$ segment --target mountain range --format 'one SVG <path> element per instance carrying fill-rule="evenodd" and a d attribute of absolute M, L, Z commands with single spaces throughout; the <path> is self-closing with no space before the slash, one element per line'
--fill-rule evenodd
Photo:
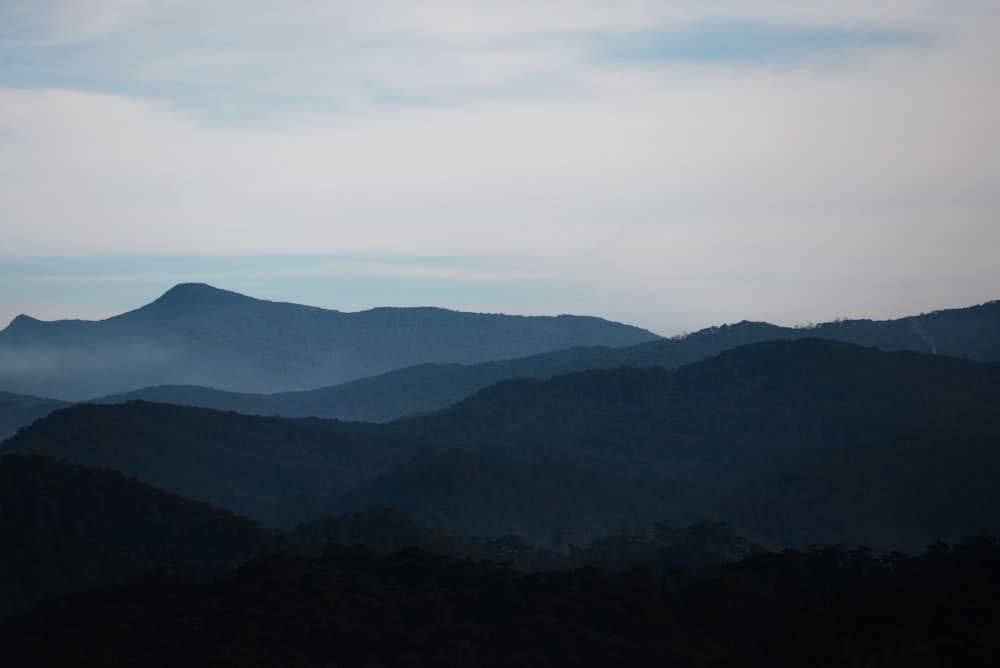
<path fill-rule="evenodd" d="M 578 317 L 529 319 L 418 309 L 383 309 L 351 315 L 267 302 L 190 283 L 177 287 L 149 306 L 105 321 L 40 323 L 22 316 L 0 334 L 2 369 L 0 400 L 0 428 L 14 434 L 0 443 L 0 637 L 14 663 L 129 665 L 314 665 L 719 665 L 993 665 L 997 648 L 1000 490 L 1000 302 L 888 321 L 838 321 L 794 329 L 745 321 L 666 340 L 625 325 Z M 198 382 L 226 377 L 243 390 L 269 374 L 289 387 L 337 367 L 368 375 L 313 389 L 235 392 Z M 92 387 L 135 387 L 84 403 L 60 399 Z M 479 331 L 487 345 L 460 342 Z M 175 382 L 130 386 L 150 377 Z"/>
<path fill-rule="evenodd" d="M 443 408 L 501 380 L 513 378 L 546 378 L 570 372 L 628 366 L 672 368 L 712 356 L 739 345 L 772 340 L 819 338 L 848 342 L 889 351 L 906 350 L 986 361 L 1000 359 L 1000 302 L 885 321 L 844 320 L 797 328 L 748 321 L 708 328 L 688 335 L 618 347 L 582 346 L 524 357 L 469 364 L 425 363 L 317 390 L 261 395 L 238 394 L 191 386 L 159 386 L 93 399 L 106 404 L 136 399 L 181 404 L 260 415 L 309 416 L 379 422 Z"/>
<path fill-rule="evenodd" d="M 98 323 L 65 321 L 42 324 L 22 316 L 0 333 L 0 387 L 9 391 L 0 395 L 0 440 L 63 403 L 55 397 L 106 403 L 142 400 L 235 411 L 252 415 L 325 418 L 381 422 L 444 408 L 494 383 L 511 378 L 548 378 L 562 373 L 623 366 L 674 368 L 746 343 L 813 337 L 844 341 L 886 350 L 910 350 L 985 361 L 1000 359 L 1000 301 L 885 321 L 843 320 L 795 328 L 748 321 L 709 328 L 670 339 L 606 321 L 579 317 L 535 318 L 462 314 L 436 309 L 375 309 L 387 315 L 380 330 L 363 325 L 374 313 L 351 314 L 257 300 L 198 284 L 179 285 L 145 308 Z M 348 351 L 364 345 L 377 357 L 375 332 L 384 335 L 394 327 L 430 332 L 436 344 L 423 349 L 417 340 L 386 344 L 387 355 L 372 368 L 390 370 L 332 385 L 272 393 L 227 391 L 235 378 L 257 377 L 251 386 L 262 387 L 279 379 L 310 378 L 315 386 L 324 370 L 322 363 L 302 369 L 302 355 L 329 360 L 345 356 L 360 364 Z M 497 345 L 483 345 L 478 353 L 488 361 L 465 363 L 439 361 L 448 354 L 436 345 L 460 337 L 449 329 L 456 320 L 486 331 L 499 326 L 501 334 L 523 326 L 535 336 L 547 327 L 575 330 L 567 347 L 518 357 L 501 335 L 470 334 Z M 172 346 L 179 356 L 141 356 L 141 349 L 164 351 Z M 345 347 L 323 337 L 333 327 L 342 341 L 355 340 Z M 605 345 L 590 345 L 601 330 Z M 471 354 L 460 345 L 451 357 Z M 399 360 L 404 354 L 410 356 L 411 366 Z M 412 345 L 405 354 L 394 349 Z M 95 391 L 116 388 L 104 395 Z"/>
<path fill-rule="evenodd" d="M 773 546 L 818 543 L 833 539 L 890 548 L 919 546 L 937 537 L 954 538 L 993 528 L 1000 506 L 994 483 L 1000 473 L 1000 365 L 910 352 L 887 352 L 834 341 L 805 339 L 746 345 L 676 369 L 626 367 L 571 373 L 546 380 L 516 379 L 498 383 L 443 411 L 384 424 L 247 416 L 228 412 L 135 401 L 117 405 L 79 405 L 54 412 L 3 443 L 0 452 L 43 454 L 121 471 L 185 496 L 211 502 L 275 526 L 288 526 L 319 515 L 357 510 L 372 502 L 395 506 L 423 520 L 472 534 L 507 529 L 540 543 L 558 526 L 577 542 L 637 520 L 687 523 L 702 517 L 728 520 L 749 538 Z"/>
<path fill-rule="evenodd" d="M 801 511 L 774 506 L 774 496 L 791 484 L 789 500 L 803 494 L 792 471 L 819 478 L 838 470 L 857 499 L 870 494 L 843 456 L 880 461 L 909 442 L 924 463 L 939 459 L 950 442 L 970 443 L 968 452 L 984 452 L 984 465 L 970 473 L 972 479 L 991 469 L 990 444 L 997 436 L 997 343 L 1000 339 L 1000 301 L 888 321 L 837 321 L 795 329 L 745 321 L 666 339 L 624 325 L 580 317 L 530 318 L 453 313 L 430 309 L 381 309 L 356 315 L 261 301 L 198 284 L 183 284 L 142 309 L 100 322 L 37 323 L 39 343 L 30 336 L 31 322 L 21 317 L 0 335 L 3 352 L 46 348 L 55 359 L 127 340 L 149 347 L 182 340 L 229 350 L 228 362 L 262 371 L 300 343 L 339 330 L 339 341 L 368 341 L 413 330 L 407 354 L 419 363 L 324 388 L 268 394 L 236 393 L 199 385 L 160 385 L 98 399 L 85 405 L 21 394 L 0 393 L 0 428 L 17 435 L 0 445 L 0 452 L 40 453 L 125 472 L 176 493 L 217 504 L 273 526 L 288 527 L 324 514 L 354 512 L 372 503 L 397 507 L 423 520 L 472 534 L 513 531 L 541 545 L 556 527 L 581 542 L 634 521 L 692 522 L 708 515 L 731 521 L 752 539 L 773 545 L 836 539 L 841 518 L 808 512 L 802 522 L 769 520 Z M 519 357 L 462 364 L 429 361 L 424 357 L 444 354 L 441 344 L 492 327 L 493 355 L 516 329 L 523 345 L 556 345 L 558 337 L 612 336 L 619 345 L 580 345 Z M 940 533 L 956 538 L 953 513 L 944 523 L 895 526 L 884 517 L 869 530 L 850 529 L 845 536 L 875 544 L 917 544 Z M 106 382 L 99 373 L 82 373 L 85 363 L 67 365 L 82 385 Z M 830 482 L 825 505 L 847 502 Z M 941 465 L 941 472 L 965 465 L 963 455 Z M 121 374 L 147 373 L 150 368 L 130 369 L 124 354 Z M 458 322 L 460 333 L 441 333 L 440 328 Z"/>
<path fill-rule="evenodd" d="M 62 320 L 46 323 L 21 314 L 0 332 L 0 387 L 9 392 L 78 401 L 163 384 L 190 384 L 237 392 L 268 393 L 324 387 L 420 363 L 468 363 L 525 356 L 583 345 L 623 346 L 659 338 L 640 328 L 586 316 L 521 316 L 456 312 L 438 308 L 379 308 L 353 313 L 260 300 L 201 284 L 180 284 L 140 309 L 99 321 Z"/>

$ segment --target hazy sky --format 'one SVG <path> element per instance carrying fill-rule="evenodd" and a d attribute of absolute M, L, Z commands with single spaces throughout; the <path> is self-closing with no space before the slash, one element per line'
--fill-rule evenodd
<path fill-rule="evenodd" d="M 351 311 L 382 305 L 433 305 L 464 310 L 534 314 L 581 313 L 625 321 L 668 335 L 746 318 L 798 325 L 844 317 L 888 318 L 1000 299 L 1000 1 L 928 0 L 447 1 L 225 0 L 8 0 L 0 3 L 0 328 L 21 311 L 44 319 L 105 317 L 146 304 L 177 282 L 198 281 L 260 297 Z"/>

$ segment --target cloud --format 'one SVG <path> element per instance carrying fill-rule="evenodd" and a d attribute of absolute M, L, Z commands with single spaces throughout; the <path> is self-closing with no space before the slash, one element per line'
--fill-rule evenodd
<path fill-rule="evenodd" d="M 867 18 L 848 33 L 843 27 L 855 14 L 843 7 L 833 12 L 830 3 L 810 3 L 810 12 L 792 11 L 778 3 L 746 3 L 548 2 L 384 2 L 375 7 L 361 2 L 212 2 L 93 1 L 77 3 L 40 3 L 42 9 L 10 11 L 26 36 L 14 39 L 21 47 L 6 66 L 6 80 L 22 86 L 62 88 L 170 99 L 176 105 L 221 122 L 268 119 L 281 114 L 354 114 L 388 106 L 430 106 L 576 90 L 586 85 L 588 72 L 596 68 L 634 69 L 669 61 L 763 65 L 817 63 L 815 56 L 878 46 L 898 47 L 926 42 L 939 29 L 898 10 L 893 14 L 866 8 Z"/>
<path fill-rule="evenodd" d="M 997 160 L 991 135 L 998 95 L 952 69 L 969 65 L 934 52 L 886 57 L 863 72 L 755 71 L 732 76 L 712 72 L 693 80 L 680 66 L 640 72 L 593 71 L 587 92 L 550 99 L 512 99 L 424 109 L 402 108 L 295 128 L 221 127 L 194 119 L 169 102 L 71 91 L 3 91 L 0 125 L 7 139 L 2 143 L 3 197 L 0 208 L 11 225 L 4 231 L 6 248 L 24 250 L 43 242 L 76 249 L 178 252 L 193 247 L 212 253 L 228 251 L 325 252 L 481 252 L 543 247 L 571 252 L 598 244 L 624 227 L 659 226 L 695 206 L 717 227 L 736 217 L 765 214 L 787 219 L 838 209 L 856 215 L 900 202 L 911 208 L 957 202 L 991 204 Z"/>

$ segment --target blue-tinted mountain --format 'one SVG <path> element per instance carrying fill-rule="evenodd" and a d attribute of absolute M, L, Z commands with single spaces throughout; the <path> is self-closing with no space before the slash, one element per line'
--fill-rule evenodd
<path fill-rule="evenodd" d="M 908 350 L 981 360 L 1000 360 L 1000 301 L 959 309 L 952 309 L 887 321 L 841 320 L 797 329 L 747 321 L 705 329 L 683 336 L 623 346 L 582 346 L 521 357 L 466 364 L 433 362 L 424 363 L 313 390 L 293 390 L 279 393 L 231 392 L 189 383 L 161 385 L 88 399 L 103 402 L 118 402 L 136 399 L 229 410 L 256 415 L 310 416 L 380 422 L 443 408 L 501 380 L 518 377 L 547 378 L 562 373 L 627 365 L 671 368 L 708 357 L 739 345 L 769 340 L 792 340 L 807 337 L 846 341 L 887 350 Z M 186 292 L 202 295 L 199 301 L 212 309 L 226 303 L 260 305 L 260 301 L 203 286 L 179 286 L 137 313 L 150 312 L 141 317 L 183 317 L 192 300 L 183 298 Z M 63 380 L 80 379 L 86 383 L 119 382 L 113 378 L 135 372 L 126 365 L 102 368 L 95 378 L 89 378 L 83 360 L 92 359 L 92 352 L 62 362 L 67 368 L 62 372 Z M 0 360 L 5 336 L 28 332 L 36 326 L 51 325 L 53 333 L 68 329 L 65 322 L 41 323 L 21 316 L 17 326 L 0 333 Z M 212 372 L 182 367 L 157 371 L 171 379 Z M 28 416 L 19 424 L 11 419 L 6 435 L 35 418 Z M 233 378 L 244 378 L 252 366 L 232 372 Z M 45 375 L 31 380 L 37 386 L 47 386 Z M 72 326 L 85 330 L 94 323 L 77 322 Z M 220 332 L 215 344 L 222 346 L 228 336 Z M 143 373 L 149 372 L 149 358 L 138 369 Z M 139 348 L 123 346 L 124 357 Z M 229 353 L 213 355 L 220 360 Z"/>
<path fill-rule="evenodd" d="M 100 321 L 71 320 L 44 322 L 21 315 L 0 333 L 0 387 L 10 392 L 79 400 L 163 384 L 200 385 L 235 392 L 268 393 L 324 387 L 421 363 L 470 363 L 518 357 L 584 345 L 624 346 L 659 338 L 643 329 L 586 316 L 521 316 L 457 312 L 438 308 L 380 308 L 354 313 L 260 300 L 201 284 L 181 284 L 142 308 Z"/>
<path fill-rule="evenodd" d="M 627 366 L 672 368 L 709 357 L 737 346 L 771 340 L 818 338 L 844 341 L 888 351 L 907 350 L 980 360 L 1000 360 L 1000 301 L 975 306 L 886 321 L 846 320 L 799 328 L 787 328 L 759 322 L 744 322 L 705 329 L 682 337 L 659 339 L 624 347 L 583 346 L 524 357 L 471 364 L 422 364 L 321 389 L 264 395 L 242 395 L 189 386 L 154 387 L 100 399 L 103 403 L 137 399 L 228 410 L 259 415 L 308 416 L 379 422 L 444 408 L 494 383 L 511 378 L 545 378 L 576 371 Z"/>
<path fill-rule="evenodd" d="M 471 365 L 431 363 L 408 367 L 326 388 L 270 394 L 233 393 L 200 386 L 163 385 L 95 399 L 94 403 L 116 403 L 138 400 L 229 410 L 252 415 L 298 417 L 320 417 L 352 421 L 383 422 L 410 415 L 441 409 L 473 394 L 483 388 L 505 379 L 520 377 L 547 377 L 576 370 L 617 366 L 616 349 L 603 346 L 587 346 L 519 358 L 486 362 Z"/>

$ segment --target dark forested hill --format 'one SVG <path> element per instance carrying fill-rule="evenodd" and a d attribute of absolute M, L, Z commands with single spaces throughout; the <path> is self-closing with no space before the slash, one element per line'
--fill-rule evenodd
<path fill-rule="evenodd" d="M 659 523 L 643 534 L 626 530 L 558 553 L 532 549 L 511 536 L 470 540 L 426 526 L 388 508 L 373 508 L 353 516 L 322 518 L 285 535 L 209 505 L 190 501 L 113 472 L 37 456 L 5 456 L 0 461 L 0 638 L 5 665 L 166 665 L 271 666 L 491 665 L 852 666 L 993 665 L 1000 642 L 1000 539 L 985 532 L 950 545 L 937 541 L 911 556 L 897 552 L 879 556 L 867 547 L 828 546 L 777 552 L 745 549 L 726 523 L 700 522 L 679 530 Z M 966 497 L 983 499 L 983 490 L 973 488 Z"/>
<path fill-rule="evenodd" d="M 68 402 L 31 396 L 14 394 L 7 392 L 0 392 L 0 442 L 12 435 L 20 428 L 46 415 L 59 408 L 69 406 Z"/>
<path fill-rule="evenodd" d="M 210 502 L 276 526 L 290 525 L 318 514 L 317 502 L 372 478 L 409 457 L 388 434 L 374 430 L 372 425 L 311 419 L 266 418 L 165 404 L 133 402 L 119 405 L 80 404 L 51 414 L 4 443 L 0 451 L 46 454 L 89 465 L 111 468 L 188 497 Z"/>
<path fill-rule="evenodd" d="M 230 512 L 171 494 L 116 472 L 80 466 L 46 457 L 7 455 L 0 462 L 0 617 L 25 608 L 45 597 L 142 572 L 162 563 L 185 563 L 190 569 L 204 573 L 254 557 L 266 549 L 280 549 L 288 542 L 276 533 L 251 520 L 234 516 Z"/>
<path fill-rule="evenodd" d="M 645 330 L 592 317 L 566 315 L 551 317 L 464 313 L 435 308 L 380 308 L 354 313 L 260 300 L 201 284 L 181 284 L 142 308 L 100 321 L 65 321 L 43 322 L 21 315 L 0 333 L 0 388 L 13 392 L 79 400 L 161 384 L 193 384 L 240 392 L 274 392 L 324 387 L 412 365 L 431 362 L 468 363 L 518 357 L 582 345 L 623 346 L 659 338 Z"/>
<path fill-rule="evenodd" d="M 441 413 L 399 423 L 398 428 L 411 431 L 415 441 L 457 443 L 479 453 L 527 461 L 540 457 L 557 458 L 621 479 L 639 481 L 660 491 L 660 506 L 672 522 L 686 522 L 700 515 L 727 519 L 752 538 L 773 545 L 800 545 L 841 540 L 912 549 L 938 537 L 953 539 L 995 526 L 992 517 L 1000 515 L 1000 495 L 992 489 L 1000 474 L 1000 365 L 911 353 L 887 353 L 832 341 L 803 340 L 747 345 L 672 372 L 654 368 L 593 371 L 556 377 L 549 381 L 520 380 L 503 382 Z M 393 496 L 370 497 L 382 503 Z"/>
<path fill-rule="evenodd" d="M 807 447 L 816 444 L 854 442 L 885 434 L 951 427 L 977 433 L 997 433 L 1000 428 L 1000 365 L 904 352 L 890 353 L 833 341 L 808 339 L 749 344 L 673 371 L 632 367 L 567 374 L 544 381 L 523 379 L 501 382 L 440 413 L 400 422 L 395 427 L 432 441 L 463 442 L 482 451 L 540 453 L 573 449 L 605 453 L 611 458 L 696 462 Z"/>
<path fill-rule="evenodd" d="M 624 368 L 501 382 L 442 412 L 381 425 L 310 419 L 267 418 L 140 402 L 109 406 L 83 405 L 61 410 L 27 428 L 3 445 L 4 451 L 41 453 L 120 470 L 169 489 L 280 525 L 370 502 L 397 504 L 421 518 L 474 532 L 493 533 L 509 518 L 512 529 L 543 536 L 560 524 L 583 540 L 620 516 L 648 517 L 661 512 L 668 523 L 682 525 L 700 516 L 731 520 L 745 536 L 771 544 L 789 537 L 808 542 L 812 531 L 826 536 L 842 527 L 844 541 L 903 538 L 909 541 L 958 538 L 993 526 L 978 526 L 987 516 L 963 511 L 961 502 L 942 505 L 934 519 L 903 507 L 923 489 L 938 489 L 920 498 L 964 498 L 959 488 L 983 490 L 982 508 L 993 508 L 988 481 L 1000 473 L 1000 366 L 918 353 L 888 353 L 838 342 L 811 339 L 747 345 L 677 370 Z M 854 490 L 872 509 L 847 502 Z M 444 453 L 410 462 L 417 453 Z"/>
<path fill-rule="evenodd" d="M 372 503 L 399 508 L 427 522 L 470 535 L 502 536 L 514 533 L 533 544 L 547 546 L 553 534 L 561 531 L 567 541 L 581 543 L 596 535 L 611 534 L 622 528 L 641 522 L 649 523 L 670 516 L 675 523 L 698 518 L 674 513 L 653 492 L 630 481 L 579 466 L 569 459 L 543 459 L 526 462 L 480 456 L 469 451 L 446 451 L 438 453 L 423 453 L 370 483 L 359 486 L 342 496 L 335 507 L 338 512 L 358 511 Z"/>

